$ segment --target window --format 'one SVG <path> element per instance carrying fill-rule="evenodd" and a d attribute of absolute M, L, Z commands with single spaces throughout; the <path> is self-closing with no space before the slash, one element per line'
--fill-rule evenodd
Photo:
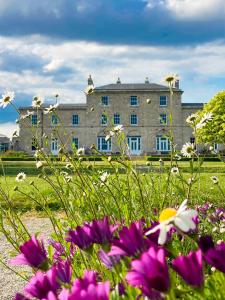
<path fill-rule="evenodd" d="M 133 106 L 137 106 L 138 105 L 138 101 L 137 96 L 130 96 L 130 105 Z"/>
<path fill-rule="evenodd" d="M 37 125 L 37 120 L 38 122 L 37 115 L 38 114 L 33 114 L 31 117 L 31 121 L 32 125 Z"/>
<path fill-rule="evenodd" d="M 116 125 L 120 124 L 120 114 L 114 114 L 114 125 Z"/>
<path fill-rule="evenodd" d="M 77 137 L 73 137 L 72 142 L 72 147 L 76 149 L 80 148 L 79 147 L 79 141 Z"/>
<path fill-rule="evenodd" d="M 132 155 L 136 155 L 140 154 L 141 150 L 141 137 L 139 136 L 128 136 L 127 138 L 129 149 L 130 154 Z"/>
<path fill-rule="evenodd" d="M 56 115 L 52 115 L 52 120 L 51 118 L 52 122 L 52 125 L 57 125 L 58 123 L 58 119 Z"/>
<path fill-rule="evenodd" d="M 165 114 L 160 114 L 160 124 L 166 125 L 167 123 L 167 115 Z"/>
<path fill-rule="evenodd" d="M 108 119 L 106 115 L 102 114 L 101 121 L 102 126 L 103 125 L 107 125 L 108 121 Z"/>
<path fill-rule="evenodd" d="M 160 96 L 160 106 L 167 106 L 167 96 Z"/>
<path fill-rule="evenodd" d="M 190 143 L 195 144 L 195 137 L 190 137 Z"/>
<path fill-rule="evenodd" d="M 58 139 L 57 138 L 53 138 L 51 141 L 51 150 L 52 154 L 57 155 L 58 153 L 59 146 L 58 143 Z"/>
<path fill-rule="evenodd" d="M 168 138 L 166 137 L 161 136 L 157 136 L 156 139 L 156 149 L 157 151 L 166 152 L 170 151 L 170 142 Z"/>
<path fill-rule="evenodd" d="M 111 151 L 111 140 L 110 138 L 107 142 L 105 139 L 106 138 L 101 136 L 97 138 L 99 139 L 97 141 L 98 145 L 98 150 L 103 152 L 107 152 Z"/>
<path fill-rule="evenodd" d="M 76 114 L 75 113 L 72 117 L 72 125 L 78 125 L 79 123 L 79 116 Z"/>
<path fill-rule="evenodd" d="M 38 143 L 36 138 L 32 138 L 31 146 L 31 150 L 34 151 L 38 150 L 37 149 Z"/>
<path fill-rule="evenodd" d="M 107 96 L 102 96 L 101 101 L 102 101 L 102 105 L 107 106 L 108 106 L 109 101 L 109 97 Z"/>
<path fill-rule="evenodd" d="M 0 143 L 0 152 L 4 152 L 8 150 L 9 150 L 9 144 L 7 143 Z"/>
<path fill-rule="evenodd" d="M 137 125 L 138 123 L 138 118 L 136 114 L 131 114 L 130 117 L 130 124 L 133 125 Z"/>
<path fill-rule="evenodd" d="M 219 150 L 219 145 L 216 143 L 214 143 L 213 146 L 214 149 L 213 149 L 216 154 Z"/>

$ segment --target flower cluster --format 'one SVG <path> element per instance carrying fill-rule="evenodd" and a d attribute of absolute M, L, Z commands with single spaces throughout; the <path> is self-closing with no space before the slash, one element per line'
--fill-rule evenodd
<path fill-rule="evenodd" d="M 170 267 L 182 278 L 185 283 L 196 288 L 201 288 L 205 280 L 203 268 L 204 263 L 224 273 L 225 269 L 224 259 L 225 255 L 225 244 L 222 240 L 218 245 L 214 243 L 211 236 L 203 236 L 198 239 L 197 249 L 191 251 L 187 254 L 174 255 L 167 246 L 171 243 L 174 236 L 186 235 L 190 238 L 193 231 L 197 227 L 195 219 L 198 215 L 196 210 L 187 208 L 187 199 L 177 208 L 167 208 L 162 211 L 159 217 L 159 222 L 151 222 L 150 229 L 145 219 L 133 222 L 128 227 L 121 223 L 111 225 L 109 217 L 90 222 L 86 222 L 82 225 L 68 231 L 64 243 L 52 240 L 50 242 L 54 250 L 52 259 L 45 249 L 44 242 L 39 240 L 34 236 L 20 247 L 20 254 L 11 260 L 11 264 L 23 264 L 31 266 L 35 272 L 24 289 L 24 294 L 18 293 L 13 300 L 29 300 L 34 298 L 44 300 L 71 300 L 75 299 L 86 300 L 110 300 L 110 294 L 117 293 L 125 295 L 132 288 L 136 291 L 134 295 L 148 299 L 163 299 L 171 288 Z M 85 270 L 83 276 L 78 276 L 74 279 L 76 272 L 76 265 L 73 261 L 80 251 L 91 257 L 97 255 L 102 265 L 113 272 L 122 267 L 127 267 L 122 281 L 110 281 L 110 278 L 103 278 L 101 274 L 93 270 Z M 209 204 L 196 208 L 201 214 L 205 214 Z"/>

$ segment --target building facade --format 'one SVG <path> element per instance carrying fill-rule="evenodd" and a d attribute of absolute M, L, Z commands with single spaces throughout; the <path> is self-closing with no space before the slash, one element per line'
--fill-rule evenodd
<path fill-rule="evenodd" d="M 186 123 L 186 118 L 191 114 L 202 108 L 204 104 L 198 103 L 182 103 L 182 96 L 183 92 L 179 87 L 179 81 L 176 82 L 173 88 L 173 95 L 171 99 L 169 87 L 149 82 L 147 78 L 145 82 L 140 84 L 124 84 L 119 80 L 115 83 L 94 88 L 92 93 L 86 94 L 86 103 L 74 104 L 60 104 L 54 113 L 48 114 L 44 114 L 44 106 L 36 111 L 31 107 L 21 107 L 20 112 L 22 116 L 26 114 L 28 110 L 33 112 L 31 117 L 20 121 L 20 131 L 19 136 L 14 142 L 17 146 L 17 150 L 22 150 L 32 154 L 36 149 L 37 144 L 42 147 L 48 152 L 57 155 L 60 147 L 64 147 L 68 151 L 72 151 L 73 148 L 88 147 L 94 144 L 99 151 L 109 153 L 118 153 L 119 149 L 114 143 L 113 138 L 106 142 L 105 138 L 110 129 L 115 125 L 122 124 L 131 155 L 167 154 L 170 150 L 170 144 L 167 136 L 170 129 L 169 116 L 171 110 L 173 117 L 173 122 L 172 129 L 174 134 L 176 149 L 181 149 L 182 145 L 187 142 L 193 142 L 192 130 Z M 92 77 L 89 77 L 88 82 L 90 88 L 93 84 Z"/>

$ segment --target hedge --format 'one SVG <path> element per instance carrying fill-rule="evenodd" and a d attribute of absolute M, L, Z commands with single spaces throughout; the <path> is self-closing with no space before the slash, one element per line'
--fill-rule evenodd
<path fill-rule="evenodd" d="M 159 159 L 163 160 L 164 161 L 170 161 L 170 157 L 169 156 L 165 157 L 161 156 L 149 156 L 151 157 L 146 157 L 147 161 L 159 161 Z M 220 162 L 221 160 L 220 158 L 216 157 L 202 157 L 205 162 Z M 191 159 L 189 158 L 183 157 L 178 161 L 188 161 Z M 196 161 L 199 159 L 195 157 L 194 160 Z"/>

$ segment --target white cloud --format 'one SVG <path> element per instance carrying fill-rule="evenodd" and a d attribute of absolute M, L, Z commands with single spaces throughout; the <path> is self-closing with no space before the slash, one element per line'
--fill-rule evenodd
<path fill-rule="evenodd" d="M 15 130 L 18 130 L 18 125 L 12 122 L 8 122 L 4 123 L 0 123 L 0 134 L 6 135 L 7 137 L 12 138 L 12 134 L 13 134 Z"/>
<path fill-rule="evenodd" d="M 154 82 L 163 83 L 162 80 L 167 73 L 178 73 L 181 78 L 181 87 L 185 87 L 185 91 L 183 99 L 189 101 L 197 101 L 206 97 L 210 98 L 216 90 L 216 86 L 213 87 L 206 84 L 219 77 L 225 78 L 225 41 L 220 41 L 192 46 L 181 47 L 149 46 L 105 45 L 91 42 L 79 41 L 69 41 L 60 43 L 50 39 L 46 39 L 39 36 L 26 37 L 20 38 L 0 37 L 0 51 L 14 53 L 18 53 L 24 57 L 32 54 L 40 58 L 40 60 L 46 62 L 44 69 L 41 65 L 39 70 L 23 70 L 19 73 L 17 69 L 14 71 L 0 70 L 0 92 L 6 88 L 14 90 L 16 94 L 20 93 L 27 94 L 31 96 L 37 94 L 41 95 L 47 99 L 52 99 L 52 94 L 57 90 L 60 95 L 60 102 L 85 102 L 85 96 L 83 92 L 86 86 L 88 74 L 92 74 L 96 86 L 116 82 L 117 77 L 120 77 L 122 82 L 143 82 L 147 76 Z M 65 68 L 71 68 L 74 72 L 60 81 L 60 76 L 66 76 Z M 62 69 L 62 74 L 56 72 Z M 54 71 L 57 73 L 54 77 Z"/>
<path fill-rule="evenodd" d="M 151 9 L 151 8 L 158 7 L 169 11 L 171 15 L 175 16 L 177 19 L 184 20 L 188 20 L 192 21 L 194 20 L 199 21 L 203 20 L 220 18 L 225 16 L 225 0 L 158 0 L 145 0 L 147 3 L 147 7 Z"/>

